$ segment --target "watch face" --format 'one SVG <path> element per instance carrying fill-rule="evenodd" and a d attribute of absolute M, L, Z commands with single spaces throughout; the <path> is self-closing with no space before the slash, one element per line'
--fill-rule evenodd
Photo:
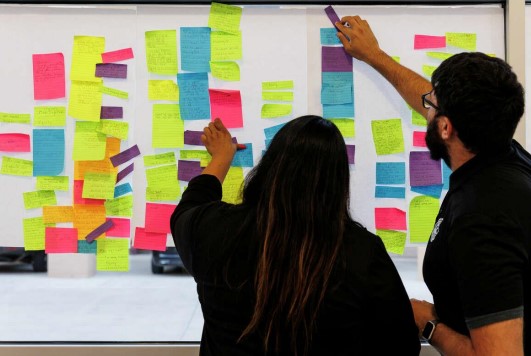
<path fill-rule="evenodd" d="M 429 341 L 431 339 L 435 326 L 431 321 L 428 321 L 426 324 L 422 333 L 423 338 L 424 338 Z"/>

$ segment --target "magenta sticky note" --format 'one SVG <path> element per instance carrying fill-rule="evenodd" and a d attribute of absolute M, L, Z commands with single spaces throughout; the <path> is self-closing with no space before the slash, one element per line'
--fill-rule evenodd
<path fill-rule="evenodd" d="M 134 58 L 133 52 L 132 48 L 124 48 L 126 49 L 122 49 L 114 51 L 106 52 L 101 54 L 103 64 L 104 63 L 109 63 L 121 61 L 129 59 Z"/>
<path fill-rule="evenodd" d="M 34 95 L 34 100 L 43 100 L 61 98 L 65 98 L 65 78 L 64 57 L 62 53 L 50 53 L 48 54 L 35 54 L 32 56 L 33 64 L 33 73 Z"/>
<path fill-rule="evenodd" d="M 0 151 L 5 152 L 30 152 L 31 149 L 30 144 L 30 137 L 28 134 L 12 133 L 5 133 L 0 135 Z"/>
<path fill-rule="evenodd" d="M 170 233 L 170 218 L 172 214 L 176 207 L 176 205 L 170 204 L 166 204 L 146 203 L 145 218 L 145 228 L 146 232 L 165 233 Z"/>
<path fill-rule="evenodd" d="M 426 134 L 426 132 L 422 131 L 414 131 L 413 134 L 413 146 L 416 147 L 427 147 L 426 144 L 425 138 Z"/>
<path fill-rule="evenodd" d="M 165 251 L 166 249 L 167 233 L 160 233 L 146 232 L 144 228 L 136 227 L 133 245 L 135 249 L 151 250 L 160 251 Z"/>
<path fill-rule="evenodd" d="M 446 37 L 444 36 L 419 35 L 415 35 L 414 40 L 414 49 L 425 49 L 438 48 L 442 48 L 446 47 Z"/>
<path fill-rule="evenodd" d="M 375 208 L 375 228 L 385 230 L 407 230 L 406 217 L 406 212 L 401 210 L 397 208 Z"/>
<path fill-rule="evenodd" d="M 45 227 L 45 253 L 77 253 L 78 243 L 77 245 L 78 237 L 77 228 L 67 228 L 49 227 Z"/>
<path fill-rule="evenodd" d="M 228 128 L 239 128 L 243 127 L 243 120 L 241 94 L 239 90 L 231 90 L 209 89 L 212 122 L 216 118 L 220 118 L 224 125 Z"/>
<path fill-rule="evenodd" d="M 130 219 L 124 218 L 118 218 L 112 217 L 114 218 L 108 218 L 106 219 L 112 221 L 113 225 L 110 229 L 105 232 L 107 237 L 129 237 L 130 235 Z"/>

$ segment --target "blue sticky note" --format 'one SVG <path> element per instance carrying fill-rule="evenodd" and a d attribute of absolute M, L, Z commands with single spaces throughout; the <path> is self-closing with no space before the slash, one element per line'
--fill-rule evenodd
<path fill-rule="evenodd" d="M 449 182 L 450 176 L 452 172 L 450 168 L 448 167 L 444 161 L 443 162 L 442 167 L 443 185 L 443 189 L 449 190 Z"/>
<path fill-rule="evenodd" d="M 412 186 L 410 191 L 415 192 L 424 195 L 430 196 L 436 198 L 440 198 L 442 193 L 443 185 L 441 184 L 439 185 L 419 186 Z"/>
<path fill-rule="evenodd" d="M 64 168 L 65 148 L 65 142 L 64 129 L 33 129 L 33 176 L 56 176 L 61 174 Z"/>
<path fill-rule="evenodd" d="M 96 254 L 97 246 L 97 240 L 95 240 L 91 243 L 90 244 L 85 240 L 78 240 L 78 253 L 95 254 Z"/>
<path fill-rule="evenodd" d="M 320 28 L 320 39 L 321 45 L 341 45 L 341 43 L 337 35 L 338 30 L 334 28 Z"/>
<path fill-rule="evenodd" d="M 381 186 L 376 186 L 375 193 L 375 198 L 394 198 L 405 199 L 405 187 L 401 187 Z"/>
<path fill-rule="evenodd" d="M 180 27 L 181 68 L 185 71 L 198 72 L 210 72 L 210 66 L 209 62 L 211 57 L 210 36 L 211 31 L 209 27 Z"/>
<path fill-rule="evenodd" d="M 267 128 L 264 129 L 264 132 L 266 139 L 271 140 L 276 134 L 285 124 L 286 123 L 282 123 L 282 124 L 277 125 Z"/>
<path fill-rule="evenodd" d="M 406 167 L 404 162 L 376 162 L 376 184 L 405 184 L 405 173 Z"/>
<path fill-rule="evenodd" d="M 342 104 L 353 103 L 354 98 L 353 85 L 353 72 L 322 72 L 321 99 L 321 104 Z"/>
<path fill-rule="evenodd" d="M 210 100 L 208 88 L 208 73 L 184 73 L 177 75 L 177 79 L 179 88 L 180 101 L 179 99 L 181 119 L 186 120 L 197 120 L 210 119 Z"/>
<path fill-rule="evenodd" d="M 126 194 L 130 192 L 132 192 L 132 188 L 130 184 L 128 183 L 124 183 L 126 184 L 122 184 L 115 187 L 114 194 L 114 198 L 116 198 Z"/>
<path fill-rule="evenodd" d="M 324 104 L 323 107 L 323 118 L 349 118 L 354 117 L 354 103 L 349 103 L 347 104 L 330 105 Z"/>
<path fill-rule="evenodd" d="M 246 147 L 246 149 L 236 151 L 236 153 L 232 161 L 231 166 L 238 167 L 253 167 L 253 162 L 252 143 L 243 143 Z"/>
<path fill-rule="evenodd" d="M 269 148 L 270 143 L 271 145 L 272 139 L 266 139 L 265 141 L 265 145 L 266 149 Z"/>

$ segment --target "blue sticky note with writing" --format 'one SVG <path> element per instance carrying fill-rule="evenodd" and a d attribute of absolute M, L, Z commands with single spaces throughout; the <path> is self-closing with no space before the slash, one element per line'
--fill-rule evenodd
<path fill-rule="evenodd" d="M 64 129 L 33 129 L 33 176 L 56 176 L 61 174 L 64 168 L 65 148 L 65 142 Z"/>
<path fill-rule="evenodd" d="M 354 103 L 348 103 L 346 104 L 331 105 L 325 104 L 323 106 L 323 118 L 349 118 L 354 117 Z"/>
<path fill-rule="evenodd" d="M 126 194 L 130 192 L 132 192 L 132 188 L 130 184 L 129 183 L 125 183 L 115 187 L 114 192 L 114 198 L 116 198 Z"/>
<path fill-rule="evenodd" d="M 376 162 L 376 184 L 405 184 L 405 173 L 406 167 L 404 162 Z"/>
<path fill-rule="evenodd" d="M 271 140 L 276 134 L 285 124 L 286 123 L 282 123 L 282 124 L 277 125 L 267 128 L 264 129 L 264 132 L 266 139 Z"/>
<path fill-rule="evenodd" d="M 253 167 L 253 162 L 252 143 L 243 143 L 246 147 L 246 149 L 236 151 L 236 153 L 232 161 L 231 166 L 238 167 Z"/>
<path fill-rule="evenodd" d="M 210 37 L 211 31 L 209 27 L 180 27 L 181 68 L 185 71 L 198 72 L 210 72 L 210 60 L 211 56 Z"/>
<path fill-rule="evenodd" d="M 405 187 L 380 186 L 376 186 L 375 193 L 375 198 L 394 198 L 405 199 Z"/>
<path fill-rule="evenodd" d="M 341 45 L 341 43 L 337 35 L 338 30 L 335 28 L 320 28 L 320 39 L 321 45 L 326 45 L 324 46 L 333 45 Z"/>
<path fill-rule="evenodd" d="M 78 253 L 92 254 L 96 254 L 97 246 L 97 240 L 95 240 L 91 243 L 89 243 L 85 240 L 78 240 Z"/>
<path fill-rule="evenodd" d="M 443 189 L 449 190 L 449 179 L 452 172 L 450 168 L 448 167 L 444 161 L 443 162 L 442 167 L 443 185 Z"/>
<path fill-rule="evenodd" d="M 208 74 L 206 73 L 186 73 L 178 74 L 177 78 L 179 89 L 179 102 L 181 119 L 186 120 L 197 120 L 210 119 L 210 100 L 208 88 Z"/>
<path fill-rule="evenodd" d="M 411 191 L 424 195 L 430 196 L 436 198 L 440 198 L 441 196 L 442 191 L 443 187 L 443 183 L 438 185 L 420 186 L 413 186 L 411 187 Z"/>
<path fill-rule="evenodd" d="M 353 85 L 353 72 L 322 72 L 321 101 L 322 104 L 344 104 L 353 103 L 354 98 Z"/>

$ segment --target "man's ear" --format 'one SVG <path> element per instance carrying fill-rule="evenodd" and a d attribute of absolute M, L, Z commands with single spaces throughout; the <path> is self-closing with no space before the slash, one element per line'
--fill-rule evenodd
<path fill-rule="evenodd" d="M 438 122 L 437 122 L 440 135 L 443 140 L 447 140 L 451 138 L 454 133 L 455 130 L 451 122 L 447 116 L 443 115 L 439 117 Z"/>

